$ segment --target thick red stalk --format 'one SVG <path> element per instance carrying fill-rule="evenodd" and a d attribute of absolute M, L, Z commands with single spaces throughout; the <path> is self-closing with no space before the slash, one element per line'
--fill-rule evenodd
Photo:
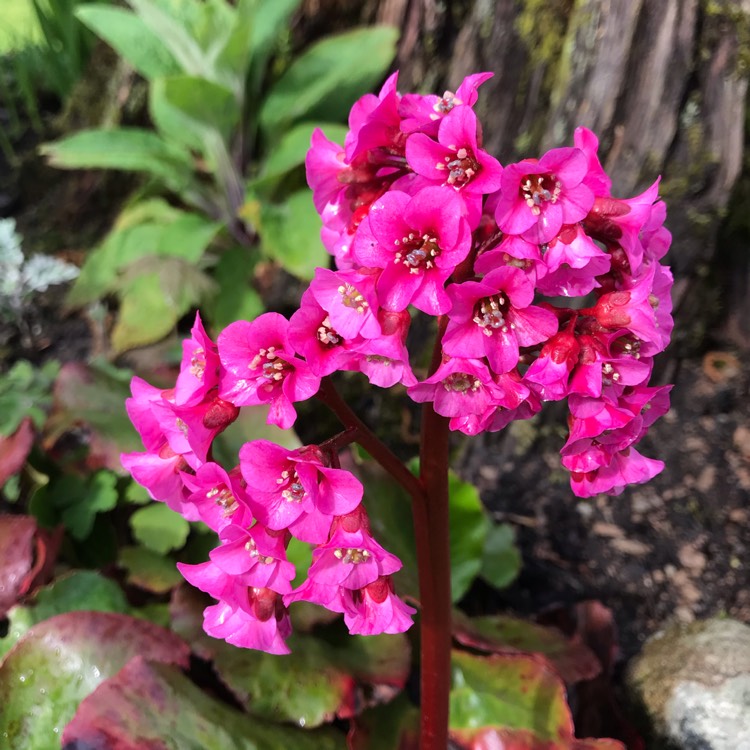
<path fill-rule="evenodd" d="M 424 492 L 425 514 L 415 512 L 415 523 L 421 599 L 421 660 L 420 664 L 421 706 L 420 750 L 445 750 L 448 746 L 449 699 L 451 676 L 451 600 L 449 532 L 450 528 L 448 471 L 449 461 L 449 434 L 448 419 L 435 413 L 432 403 L 423 404 L 421 428 L 420 477 Z M 434 372 L 440 364 L 442 335 L 448 322 L 444 315 L 440 320 L 430 373 Z"/>

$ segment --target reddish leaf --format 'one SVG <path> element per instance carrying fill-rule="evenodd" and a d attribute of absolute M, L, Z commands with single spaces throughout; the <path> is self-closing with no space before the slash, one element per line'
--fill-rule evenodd
<path fill-rule="evenodd" d="M 456 612 L 454 616 L 454 638 L 464 646 L 490 653 L 520 653 L 539 654 L 548 659 L 566 683 L 570 685 L 582 681 L 594 679 L 601 671 L 601 665 L 595 654 L 578 638 L 569 638 L 557 629 L 536 625 L 520 619 L 502 615 L 471 618 Z"/>
<path fill-rule="evenodd" d="M 33 444 L 34 438 L 34 430 L 32 421 L 30 417 L 26 417 L 11 436 L 0 436 L 0 487 L 2 487 L 8 479 L 22 468 Z"/>
<path fill-rule="evenodd" d="M 189 660 L 189 648 L 177 635 L 149 622 L 124 615 L 105 612 L 73 612 L 55 616 L 38 623 L 25 633 L 4 658 L 0 669 L 0 736 L 6 737 L 8 749 L 59 747 L 59 734 L 66 723 L 72 718 L 79 703 L 106 679 L 115 674 L 132 658 L 137 655 L 186 667 Z"/>
<path fill-rule="evenodd" d="M 118 674 L 102 683 L 80 706 L 72 720 L 65 729 L 62 739 L 64 747 L 92 750 L 250 750 L 336 750 L 342 747 L 342 735 L 331 730 L 303 730 L 265 723 L 217 702 L 190 682 L 184 675 L 168 665 L 150 663 L 141 657 L 135 657 Z"/>
<path fill-rule="evenodd" d="M 532 732 L 525 730 L 511 730 L 488 728 L 476 730 L 467 730 L 450 732 L 455 750 L 623 750 L 621 743 L 610 739 L 562 739 L 558 741 L 548 741 L 539 739 Z"/>
<path fill-rule="evenodd" d="M 13 606 L 28 588 L 29 584 L 29 575 L 33 568 L 34 558 L 34 539 L 37 529 L 36 520 L 29 516 L 19 516 L 1 515 L 0 520 L 0 617 L 4 616 L 8 609 Z"/>
<path fill-rule="evenodd" d="M 37 529 L 35 540 L 35 556 L 34 563 L 26 578 L 20 593 L 25 594 L 48 582 L 52 579 L 55 566 L 64 535 L 64 526 L 59 526 L 52 531 L 41 528 Z"/>

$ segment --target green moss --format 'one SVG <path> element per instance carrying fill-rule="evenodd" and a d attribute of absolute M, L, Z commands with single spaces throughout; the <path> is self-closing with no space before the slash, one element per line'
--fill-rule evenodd
<path fill-rule="evenodd" d="M 708 60 L 722 37 L 727 33 L 734 32 L 737 36 L 739 45 L 733 73 L 737 75 L 745 75 L 750 69 L 750 15 L 734 0 L 702 0 L 700 6 L 707 22 L 704 26 L 704 31 L 701 41 L 700 55 Z"/>

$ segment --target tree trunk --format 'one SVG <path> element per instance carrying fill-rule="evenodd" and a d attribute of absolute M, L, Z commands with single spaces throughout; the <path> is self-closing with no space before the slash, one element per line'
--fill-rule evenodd
<path fill-rule="evenodd" d="M 600 138 L 603 163 L 613 179 L 613 194 L 626 197 L 639 193 L 661 175 L 661 192 L 669 206 L 668 226 L 675 238 L 668 260 L 675 273 L 676 338 L 672 358 L 680 356 L 689 345 L 702 344 L 725 295 L 716 291 L 715 266 L 723 265 L 731 281 L 728 299 L 738 308 L 726 310 L 735 339 L 750 334 L 750 290 L 746 252 L 717 259 L 717 236 L 743 163 L 745 104 L 750 56 L 750 0 L 432 0 L 375 0 L 356 3 L 343 0 L 306 0 L 300 26 L 306 37 L 359 23 L 385 22 L 402 28 L 396 64 L 400 70 L 399 89 L 427 92 L 454 88 L 467 73 L 492 70 L 496 76 L 483 86 L 477 111 L 484 125 L 485 147 L 505 162 L 570 143 L 577 125 L 592 128 Z"/>

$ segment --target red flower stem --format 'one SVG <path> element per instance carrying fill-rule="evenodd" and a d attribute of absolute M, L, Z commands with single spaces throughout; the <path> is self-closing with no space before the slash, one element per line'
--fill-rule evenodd
<path fill-rule="evenodd" d="M 449 462 L 449 438 L 448 419 L 435 413 L 432 403 L 423 404 L 421 427 L 420 477 L 426 496 L 426 518 L 417 522 L 417 510 L 415 506 L 415 523 L 421 599 L 421 717 L 420 750 L 445 750 L 448 746 L 449 699 L 451 676 L 451 574 L 449 536 L 450 527 L 448 470 Z M 430 371 L 431 375 L 440 364 L 442 352 L 441 341 L 448 319 L 441 315 Z"/>
<path fill-rule="evenodd" d="M 412 474 L 399 458 L 376 436 L 341 397 L 330 378 L 324 378 L 321 383 L 320 389 L 316 395 L 319 400 L 331 409 L 341 422 L 347 429 L 354 428 L 357 432 L 356 441 L 389 473 L 396 479 L 413 498 L 425 496 L 420 480 Z"/>

